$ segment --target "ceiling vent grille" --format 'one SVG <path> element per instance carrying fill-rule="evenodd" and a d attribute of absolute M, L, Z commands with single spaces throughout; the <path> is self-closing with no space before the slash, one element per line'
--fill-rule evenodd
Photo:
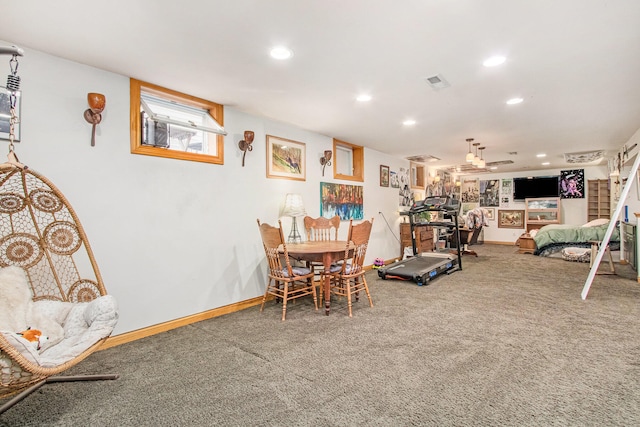
<path fill-rule="evenodd" d="M 424 163 L 431 162 L 436 162 L 442 159 L 432 155 L 416 155 L 414 156 L 407 157 L 407 160 Z"/>
<path fill-rule="evenodd" d="M 510 160 L 505 160 L 501 161 L 487 162 L 484 168 L 479 168 L 468 163 L 456 166 L 453 166 L 445 169 L 451 173 L 464 174 L 471 174 L 480 173 L 495 172 L 489 169 L 492 167 L 502 165 L 513 164 L 514 162 Z"/>
<path fill-rule="evenodd" d="M 446 80 L 441 74 L 437 74 L 437 75 L 429 77 L 424 78 L 430 86 L 435 90 L 439 90 L 450 87 L 450 85 Z"/>

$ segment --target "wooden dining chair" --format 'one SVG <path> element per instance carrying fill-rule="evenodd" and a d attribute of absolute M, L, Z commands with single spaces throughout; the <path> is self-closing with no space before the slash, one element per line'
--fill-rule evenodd
<path fill-rule="evenodd" d="M 364 261 L 372 228 L 373 218 L 369 221 L 364 221 L 358 225 L 353 225 L 353 220 L 350 221 L 347 243 L 343 262 L 332 266 L 328 272 L 323 272 L 322 276 L 329 275 L 331 284 L 330 289 L 331 293 L 335 295 L 347 297 L 349 317 L 352 317 L 352 294 L 358 302 L 360 290 L 366 293 L 370 306 L 373 307 L 373 304 L 365 276 Z"/>
<path fill-rule="evenodd" d="M 330 219 L 323 217 L 314 218 L 309 216 L 304 216 L 304 226 L 305 228 L 307 241 L 320 241 L 337 240 L 340 223 L 340 217 L 336 215 Z M 318 283 L 319 295 L 321 299 L 323 294 L 320 274 L 324 268 L 323 262 L 308 261 L 307 265 L 314 273 L 314 280 Z"/>
<path fill-rule="evenodd" d="M 322 217 L 314 218 L 307 216 L 304 217 L 304 226 L 306 231 L 307 241 L 316 241 L 337 240 L 338 231 L 340 224 L 340 217 L 337 215 L 329 219 Z"/>
<path fill-rule="evenodd" d="M 315 285 L 313 281 L 314 274 L 311 269 L 304 267 L 292 266 L 290 260 L 280 220 L 277 227 L 262 223 L 257 219 L 258 224 L 268 264 L 268 281 L 265 293 L 263 297 L 260 311 L 262 312 L 268 295 L 274 295 L 277 302 L 282 301 L 282 322 L 286 317 L 287 302 L 304 296 L 312 295 L 316 312 L 318 308 L 318 303 Z"/>

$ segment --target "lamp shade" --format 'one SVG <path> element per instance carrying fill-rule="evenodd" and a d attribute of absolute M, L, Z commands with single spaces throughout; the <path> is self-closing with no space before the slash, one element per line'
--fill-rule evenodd
<path fill-rule="evenodd" d="M 285 203 L 282 211 L 280 216 L 287 216 L 294 217 L 305 216 L 306 214 L 302 197 L 300 194 L 290 193 L 286 195 Z"/>
<path fill-rule="evenodd" d="M 465 161 L 471 163 L 474 159 L 474 154 L 472 152 L 468 152 L 465 159 L 467 160 Z"/>

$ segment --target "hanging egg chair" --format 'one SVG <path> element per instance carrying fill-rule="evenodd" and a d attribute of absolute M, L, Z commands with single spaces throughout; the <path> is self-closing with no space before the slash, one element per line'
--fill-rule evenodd
<path fill-rule="evenodd" d="M 75 365 L 97 350 L 109 336 L 117 322 L 118 314 L 115 298 L 107 293 L 87 237 L 75 212 L 63 194 L 45 177 L 19 162 L 14 150 L 14 127 L 17 122 L 14 96 L 10 96 L 11 111 L 8 161 L 0 165 L 0 399 L 11 397 L 0 408 L 1 414 L 47 382 L 116 379 L 118 375 L 56 376 Z M 12 53 L 12 71 L 7 86 L 11 95 L 18 91 L 17 56 L 23 56 L 20 48 L 0 48 L 0 54 Z M 48 333 L 45 345 L 27 340 L 21 332 L 15 328 L 34 328 Z"/>

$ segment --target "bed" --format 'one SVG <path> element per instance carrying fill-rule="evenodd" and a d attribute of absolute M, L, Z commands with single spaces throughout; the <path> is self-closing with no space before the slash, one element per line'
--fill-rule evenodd
<path fill-rule="evenodd" d="M 590 241 L 602 241 L 609 225 L 609 220 L 596 220 L 583 225 L 550 224 L 543 227 L 536 233 L 532 236 L 536 245 L 536 249 L 533 255 L 545 256 L 549 256 L 568 247 L 591 247 Z M 618 224 L 616 224 L 610 237 L 609 246 L 611 250 L 619 250 L 620 242 L 620 234 Z"/>

